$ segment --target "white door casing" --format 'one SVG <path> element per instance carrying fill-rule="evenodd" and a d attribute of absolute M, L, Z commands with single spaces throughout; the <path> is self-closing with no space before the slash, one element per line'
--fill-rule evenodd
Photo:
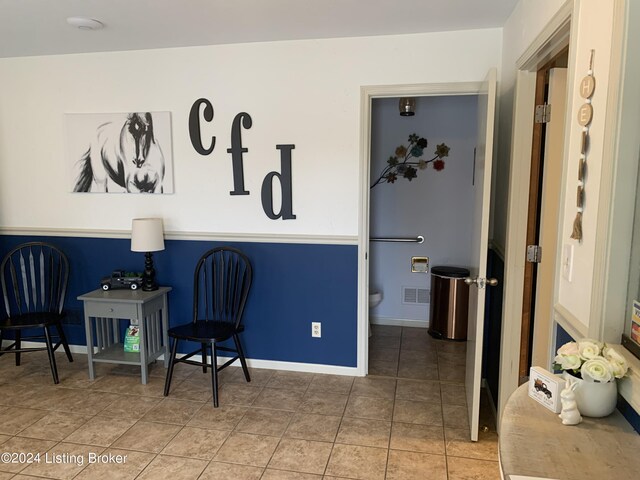
<path fill-rule="evenodd" d="M 567 68 L 551 68 L 549 75 L 549 86 L 548 103 L 551 107 L 550 119 L 546 126 L 543 168 L 543 179 L 541 195 L 539 244 L 542 248 L 542 260 L 538 267 L 535 295 L 535 313 L 532 343 L 532 365 L 550 369 L 554 348 L 552 323 L 558 236 L 558 222 L 563 162 L 566 103 Z"/>
<path fill-rule="evenodd" d="M 369 330 L 368 307 L 368 292 L 369 270 L 368 260 L 369 238 L 370 153 L 371 137 L 371 107 L 373 98 L 419 96 L 476 95 L 481 88 L 481 82 L 458 82 L 454 83 L 390 85 L 361 86 L 361 94 L 360 141 L 361 145 L 360 170 L 360 192 L 358 244 L 358 319 L 357 374 L 363 376 L 368 373 L 368 336 Z"/>

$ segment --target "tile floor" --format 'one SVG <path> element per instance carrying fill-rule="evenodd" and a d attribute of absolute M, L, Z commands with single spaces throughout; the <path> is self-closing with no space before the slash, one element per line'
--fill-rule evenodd
<path fill-rule="evenodd" d="M 13 355 L 0 356 L 0 453 L 41 454 L 39 462 L 0 462 L 0 479 L 104 479 L 297 480 L 330 479 L 394 480 L 431 479 L 435 480 L 498 479 L 497 438 L 490 414 L 484 414 L 481 422 L 491 426 L 478 443 L 469 442 L 463 381 L 464 371 L 464 344 L 436 341 L 427 336 L 426 330 L 379 326 L 371 338 L 371 376 L 364 378 L 252 369 L 252 381 L 247 385 L 239 368 L 230 368 L 221 373 L 220 409 L 211 406 L 210 377 L 194 366 L 177 365 L 170 397 L 162 397 L 165 370 L 160 363 L 151 369 L 149 385 L 141 385 L 138 371 L 129 367 L 100 365 L 96 381 L 88 381 L 86 356 L 75 354 L 75 363 L 68 363 L 63 354 L 57 354 L 61 383 L 55 387 L 52 382 L 45 353 L 23 354 L 23 365 L 15 368 Z"/>

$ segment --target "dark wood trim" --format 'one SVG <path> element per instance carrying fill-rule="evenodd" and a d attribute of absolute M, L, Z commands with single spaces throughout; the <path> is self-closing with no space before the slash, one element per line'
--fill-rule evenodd
<path fill-rule="evenodd" d="M 544 151 L 544 124 L 534 122 L 533 131 L 532 150 L 529 189 L 528 220 L 526 234 L 526 245 L 537 244 L 539 225 L 539 207 L 542 166 Z M 528 376 L 530 352 L 531 348 L 531 331 L 533 323 L 533 308 L 535 281 L 535 264 L 526 262 L 524 272 L 524 282 L 520 345 L 519 378 Z M 535 105 L 545 104 L 548 82 L 548 69 L 542 69 L 537 72 L 535 98 Z"/>

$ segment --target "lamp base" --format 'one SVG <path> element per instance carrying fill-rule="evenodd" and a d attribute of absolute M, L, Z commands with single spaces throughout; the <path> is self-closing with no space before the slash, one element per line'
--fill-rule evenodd
<path fill-rule="evenodd" d="M 158 289 L 158 285 L 155 281 L 155 271 L 151 252 L 145 252 L 145 269 L 143 274 L 142 289 L 144 291 L 154 291 Z"/>

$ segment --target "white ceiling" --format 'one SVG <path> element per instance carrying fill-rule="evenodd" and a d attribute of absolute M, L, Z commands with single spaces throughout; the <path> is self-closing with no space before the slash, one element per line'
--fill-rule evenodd
<path fill-rule="evenodd" d="M 6 57 L 127 50 L 283 40 L 382 35 L 502 27 L 518 0 L 0 0 L 0 57 Z M 83 16 L 100 20 L 106 27 L 98 31 L 82 31 L 67 25 L 66 17 Z"/>

